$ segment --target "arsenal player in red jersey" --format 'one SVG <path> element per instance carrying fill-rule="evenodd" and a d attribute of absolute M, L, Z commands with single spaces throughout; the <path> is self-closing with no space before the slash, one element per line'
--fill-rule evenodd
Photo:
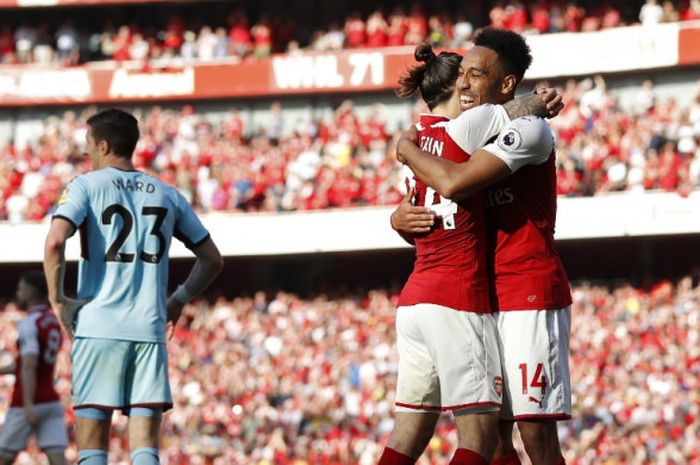
<path fill-rule="evenodd" d="M 504 399 L 502 414 L 501 440 L 493 464 L 519 463 L 511 441 L 512 421 L 517 421 L 526 450 L 534 465 L 564 464 L 557 435 L 556 421 L 571 418 L 571 398 L 568 361 L 571 298 L 566 274 L 555 249 L 553 236 L 556 216 L 556 174 L 552 135 L 544 120 L 528 116 L 510 122 L 494 142 L 475 152 L 467 163 L 458 163 L 423 152 L 410 140 L 413 136 L 403 137 L 399 144 L 400 156 L 420 179 L 447 200 L 460 201 L 486 188 L 487 216 L 492 267 L 491 278 L 495 290 L 493 301 L 498 312 L 498 323 L 503 355 Z M 473 105 L 507 102 L 513 98 L 515 90 L 531 61 L 529 49 L 522 37 L 510 31 L 487 28 L 475 39 L 475 47 L 465 56 L 461 98 Z M 426 230 L 434 213 L 404 204 L 392 216 L 392 225 L 405 233 L 419 233 Z"/>
<path fill-rule="evenodd" d="M 15 384 L 11 404 L 0 435 L 0 465 L 9 465 L 13 463 L 17 454 L 26 447 L 31 434 L 35 434 L 39 446 L 46 454 L 51 465 L 62 465 L 66 463 L 64 452 L 68 442 L 64 416 L 64 409 L 54 388 L 54 374 L 55 362 L 62 343 L 62 337 L 59 322 L 49 306 L 46 281 L 43 272 L 31 271 L 22 275 L 17 286 L 17 302 L 29 314 L 18 323 L 18 356 L 14 364 L 0 368 L 0 374 L 15 374 Z"/>
<path fill-rule="evenodd" d="M 484 197 L 475 196 L 460 202 L 454 202 L 438 195 L 433 189 L 407 173 L 417 203 L 441 212 L 442 224 L 433 231 L 415 238 L 416 264 L 400 296 L 396 322 L 399 363 L 396 402 L 396 425 L 379 465 L 412 464 L 422 452 L 433 433 L 440 411 L 454 412 L 460 444 L 451 464 L 487 464 L 498 441 L 497 430 L 502 393 L 502 384 L 497 323 L 491 311 L 486 265 L 487 245 Z M 463 71 L 459 54 L 443 52 L 437 57 L 428 44 L 416 48 L 416 59 L 421 63 L 401 79 L 400 96 L 409 96 L 419 91 L 433 113 L 422 115 L 417 128 L 420 133 L 421 146 L 435 156 L 458 162 L 467 161 L 471 153 L 485 144 L 510 122 L 510 115 L 519 116 L 516 110 L 498 105 L 484 105 L 461 114 L 457 80 Z M 546 113 L 545 100 L 538 95 L 528 96 L 530 106 L 519 102 L 510 104 L 524 114 L 536 110 Z"/>

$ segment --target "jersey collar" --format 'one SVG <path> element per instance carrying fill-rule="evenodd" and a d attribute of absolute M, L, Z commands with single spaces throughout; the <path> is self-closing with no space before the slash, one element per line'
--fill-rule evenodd
<path fill-rule="evenodd" d="M 429 125 L 445 121 L 450 121 L 446 116 L 438 115 L 427 113 L 420 113 L 420 123 L 424 125 Z"/>

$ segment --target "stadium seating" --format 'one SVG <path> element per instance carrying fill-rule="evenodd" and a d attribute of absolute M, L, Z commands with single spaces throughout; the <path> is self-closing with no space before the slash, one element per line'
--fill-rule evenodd
<path fill-rule="evenodd" d="M 374 464 L 391 430 L 397 359 L 393 322 L 397 295 L 382 288 L 366 293 L 335 296 L 319 295 L 305 299 L 283 292 L 207 302 L 200 300 L 187 307 L 169 347 L 175 409 L 166 416 L 163 438 L 163 465 L 184 465 L 198 463 L 246 465 Z M 624 284 L 608 287 L 585 282 L 574 286 L 571 359 L 574 419 L 560 424 L 560 434 L 568 465 L 651 463 L 693 463 L 700 459 L 700 349 L 698 327 L 700 319 L 700 285 L 689 276 L 675 282 L 663 281 L 643 290 Z M 457 436 L 449 417 L 445 416 L 419 465 L 447 465 Z M 14 324 L 21 315 L 11 303 L 6 305 L 0 319 L 0 350 L 14 351 Z M 60 355 L 58 388 L 66 404 L 70 396 L 68 344 Z M 112 464 L 129 459 L 124 435 L 117 434 L 111 442 Z M 6 409 L 11 377 L 0 378 L 0 408 Z M 115 424 L 116 431 L 123 432 L 126 420 L 122 416 Z M 25 453 L 18 463 L 33 463 Z"/>
<path fill-rule="evenodd" d="M 116 24 L 113 13 L 95 13 L 99 19 L 88 24 L 76 24 L 75 18 L 47 22 L 25 21 L 18 25 L 0 24 L 0 63 L 55 63 L 68 66 L 89 61 L 110 60 L 144 60 L 165 61 L 176 57 L 204 62 L 234 58 L 265 57 L 274 52 L 321 51 L 355 48 L 412 45 L 428 40 L 438 46 L 462 47 L 478 28 L 489 25 L 506 28 L 527 34 L 541 34 L 553 32 L 588 32 L 631 24 L 650 24 L 700 19 L 700 2 L 666 2 L 653 8 L 639 9 L 635 2 L 558 2 L 510 0 L 506 2 L 490 1 L 473 5 L 465 12 L 458 8 L 437 10 L 429 9 L 426 2 L 416 2 L 409 8 L 377 9 L 361 14 L 350 14 L 343 23 L 313 25 L 293 22 L 279 15 L 273 16 L 262 10 L 251 16 L 243 7 L 232 8 L 221 17 L 218 9 L 208 13 L 197 11 L 197 17 L 204 15 L 204 25 L 187 10 L 184 14 L 172 14 L 153 24 L 153 15 L 134 9 L 126 22 Z M 313 34 L 301 33 L 300 29 L 314 28 Z"/>
<path fill-rule="evenodd" d="M 215 121 L 185 105 L 180 112 L 157 108 L 141 113 L 142 138 L 135 154 L 136 165 L 179 187 L 200 211 L 291 211 L 374 205 L 395 205 L 400 199 L 401 172 L 392 155 L 397 134 L 388 134 L 381 113 L 374 111 L 361 119 L 347 102 L 326 119 L 295 128 L 288 136 L 281 136 L 280 129 L 291 125 L 278 110 L 265 127 L 256 133 L 246 126 L 239 114 L 234 110 L 223 120 Z M 576 82 L 571 80 L 563 90 L 566 106 L 565 112 L 550 122 L 557 137 L 558 192 L 566 196 L 591 196 L 613 191 L 658 189 L 686 194 L 700 185 L 700 85 L 690 108 L 682 109 L 676 100 L 656 98 L 651 84 L 641 89 L 630 108 L 620 108 L 600 77 Z M 46 120 L 38 136 L 21 148 L 10 143 L 0 149 L 0 220 L 41 220 L 51 209 L 65 183 L 88 167 L 81 153 L 85 130 L 84 120 L 90 114 L 86 111 L 80 115 L 70 112 Z"/>

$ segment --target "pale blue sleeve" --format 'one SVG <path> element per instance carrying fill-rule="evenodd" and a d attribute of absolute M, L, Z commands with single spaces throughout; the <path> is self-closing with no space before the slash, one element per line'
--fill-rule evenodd
<path fill-rule="evenodd" d="M 62 218 L 72 223 L 75 231 L 83 222 L 89 210 L 89 201 L 90 197 L 82 179 L 79 177 L 71 181 L 64 189 L 57 203 L 57 207 L 52 218 Z"/>
<path fill-rule="evenodd" d="M 177 209 L 175 222 L 174 235 L 177 239 L 184 243 L 187 248 L 192 249 L 205 241 L 209 238 L 209 233 L 203 225 L 187 200 L 178 191 L 177 196 Z"/>

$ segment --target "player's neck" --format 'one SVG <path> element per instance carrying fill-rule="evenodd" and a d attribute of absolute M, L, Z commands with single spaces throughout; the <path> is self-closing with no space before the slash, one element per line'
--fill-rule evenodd
<path fill-rule="evenodd" d="M 95 168 L 99 169 L 111 167 L 123 170 L 133 170 L 135 169 L 131 159 L 129 159 L 115 155 L 109 155 L 104 157 L 101 161 L 100 165 Z"/>
<path fill-rule="evenodd" d="M 439 104 L 432 109 L 431 114 L 438 116 L 442 116 L 451 119 L 456 118 L 459 114 L 459 106 L 455 111 L 454 105 L 451 105 L 450 102 L 447 102 Z"/>

